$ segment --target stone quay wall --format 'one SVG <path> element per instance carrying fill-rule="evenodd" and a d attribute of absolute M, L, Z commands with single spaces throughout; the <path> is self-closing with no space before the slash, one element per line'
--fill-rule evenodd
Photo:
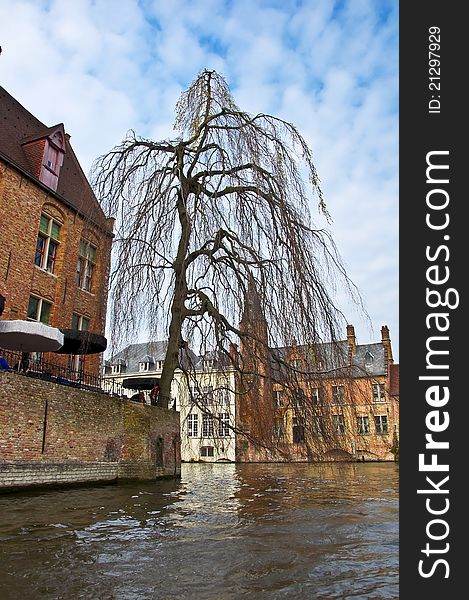
<path fill-rule="evenodd" d="M 11 372 L 0 372 L 0 492 L 39 486 L 93 483 L 109 483 L 127 479 L 151 479 L 180 476 L 180 456 L 179 413 L 174 411 L 109 396 L 105 394 L 81 390 Z"/>

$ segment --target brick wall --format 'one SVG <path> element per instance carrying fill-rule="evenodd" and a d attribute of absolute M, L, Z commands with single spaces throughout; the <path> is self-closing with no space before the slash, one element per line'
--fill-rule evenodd
<path fill-rule="evenodd" d="M 0 160 L 0 291 L 6 298 L 6 304 L 2 319 L 26 319 L 30 294 L 41 297 L 52 304 L 49 324 L 55 327 L 68 328 L 72 327 L 72 314 L 77 313 L 89 319 L 89 330 L 104 336 L 107 299 L 112 225 L 106 232 L 94 225 L 31 180 Z M 34 261 L 40 218 L 43 210 L 61 223 L 60 240 L 53 275 L 35 266 Z M 83 236 L 97 247 L 97 257 L 91 292 L 79 289 L 76 284 L 76 275 L 80 240 Z M 85 357 L 85 372 L 99 375 L 101 356 L 97 354 Z M 54 355 L 52 359 L 46 355 L 45 360 L 67 366 L 68 356 Z"/>
<path fill-rule="evenodd" d="M 163 476 L 178 476 L 180 472 L 179 413 L 101 394 L 83 391 L 13 373 L 2 372 L 0 376 L 0 490 L 38 485 L 114 481 L 118 479 L 151 479 Z"/>

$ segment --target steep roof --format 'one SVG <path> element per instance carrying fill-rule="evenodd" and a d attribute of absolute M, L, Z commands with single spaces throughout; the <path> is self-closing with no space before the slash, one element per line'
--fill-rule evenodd
<path fill-rule="evenodd" d="M 109 365 L 116 364 L 125 364 L 127 373 L 139 373 L 139 363 L 144 362 L 149 362 L 150 357 L 154 360 L 154 364 L 149 370 L 149 372 L 159 370 L 156 363 L 165 359 L 168 341 L 152 341 L 134 344 L 128 346 L 107 360 L 105 364 Z M 192 363 L 197 365 L 201 359 L 189 350 Z"/>
<path fill-rule="evenodd" d="M 0 156 L 10 164 L 23 172 L 33 179 L 41 186 L 48 189 L 37 177 L 33 172 L 23 147 L 23 143 L 45 137 L 63 124 L 58 124 L 51 127 L 45 125 L 25 108 L 0 85 Z M 111 227 L 107 220 L 80 165 L 67 136 L 66 135 L 64 160 L 60 172 L 56 192 L 48 190 L 71 208 L 104 229 L 110 231 Z"/>
<path fill-rule="evenodd" d="M 349 347 L 346 340 L 342 340 L 335 343 L 327 342 L 314 345 L 291 346 L 273 349 L 272 354 L 273 361 L 272 368 L 278 378 L 282 369 L 275 357 L 279 357 L 280 361 L 288 360 L 294 347 L 295 355 L 304 356 L 307 363 L 311 361 L 311 355 L 315 355 L 316 366 L 306 367 L 306 371 L 310 371 L 313 376 L 316 372 L 320 377 L 323 373 L 325 377 L 338 375 L 342 372 L 355 378 L 382 376 L 386 375 L 386 359 L 384 347 L 381 342 L 357 345 L 355 353 L 352 358 L 351 371 L 349 363 Z"/>

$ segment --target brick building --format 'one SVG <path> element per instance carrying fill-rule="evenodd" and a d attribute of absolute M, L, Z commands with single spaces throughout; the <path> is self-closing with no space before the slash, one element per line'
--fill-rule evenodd
<path fill-rule="evenodd" d="M 1 319 L 37 320 L 59 328 L 90 331 L 100 335 L 104 335 L 113 220 L 106 218 L 76 157 L 62 123 L 49 127 L 42 123 L 0 86 L 0 293 L 7 299 Z M 87 357 L 53 355 L 53 362 L 99 375 L 101 354 L 92 354 Z"/>
<path fill-rule="evenodd" d="M 399 424 L 399 366 L 394 364 L 391 341 L 387 325 L 381 328 L 381 341 L 375 343 L 357 344 L 353 325 L 347 325 L 347 338 L 334 343 L 293 344 L 282 348 L 268 348 L 267 325 L 256 290 L 252 286 L 247 297 L 240 330 L 251 337 L 242 336 L 238 359 L 241 363 L 236 384 L 236 426 L 249 436 L 237 436 L 236 457 L 237 462 L 351 460 L 395 460 L 398 456 Z"/>

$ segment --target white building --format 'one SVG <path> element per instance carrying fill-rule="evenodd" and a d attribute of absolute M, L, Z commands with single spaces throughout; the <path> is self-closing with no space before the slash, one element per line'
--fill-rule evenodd
<path fill-rule="evenodd" d="M 187 462 L 199 461 L 210 462 L 235 462 L 235 428 L 236 423 L 235 400 L 235 373 L 225 355 L 217 357 L 210 353 L 202 357 L 192 356 L 193 367 L 187 372 L 178 369 L 175 374 L 172 386 L 170 407 L 180 412 L 181 431 L 181 460 Z M 164 340 L 145 343 L 131 344 L 105 362 L 103 377 L 103 388 L 108 391 L 125 382 L 125 386 L 131 386 L 131 380 L 135 378 L 137 385 L 145 379 L 152 380 L 157 379 L 161 376 L 167 344 Z M 128 387 L 123 389 L 123 394 L 130 398 L 139 389 L 138 385 L 134 388 Z M 149 403 L 149 391 L 145 390 L 146 402 Z"/>

